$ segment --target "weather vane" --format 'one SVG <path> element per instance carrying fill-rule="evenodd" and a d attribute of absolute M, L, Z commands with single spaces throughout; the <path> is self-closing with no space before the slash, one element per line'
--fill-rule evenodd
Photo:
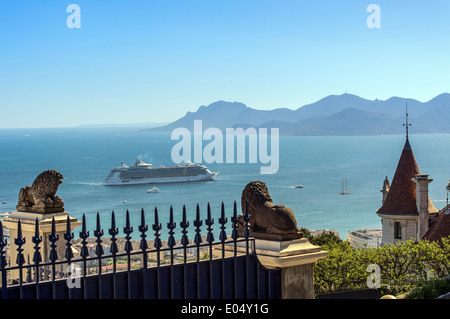
<path fill-rule="evenodd" d="M 407 102 L 406 104 L 406 124 L 404 124 L 402 125 L 406 127 L 406 137 L 408 140 L 408 127 L 412 125 L 408 123 L 408 115 Z"/>

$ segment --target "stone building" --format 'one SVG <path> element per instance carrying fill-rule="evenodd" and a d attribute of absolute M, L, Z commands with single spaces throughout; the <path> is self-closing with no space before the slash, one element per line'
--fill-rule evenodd
<path fill-rule="evenodd" d="M 439 211 L 431 201 L 428 192 L 428 184 L 433 181 L 428 175 L 421 173 L 413 152 L 407 134 L 405 143 L 391 184 L 386 176 L 381 192 L 383 193 L 382 206 L 376 211 L 382 222 L 382 244 L 395 244 L 412 239 L 417 240 L 424 238 L 431 240 L 437 240 L 442 237 L 450 235 L 450 216 L 446 208 Z"/>
<path fill-rule="evenodd" d="M 380 246 L 382 239 L 382 231 L 378 229 L 362 229 L 358 230 L 350 231 L 347 234 L 347 240 L 350 244 L 351 247 L 356 248 L 376 248 Z"/>

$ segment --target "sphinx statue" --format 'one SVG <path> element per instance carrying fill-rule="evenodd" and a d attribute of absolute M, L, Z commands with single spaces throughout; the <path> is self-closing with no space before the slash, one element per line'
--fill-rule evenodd
<path fill-rule="evenodd" d="M 295 216 L 291 208 L 279 204 L 275 205 L 272 200 L 267 187 L 264 182 L 258 181 L 254 181 L 247 184 L 242 193 L 241 200 L 241 206 L 243 214 L 247 211 L 250 216 L 249 227 L 252 237 L 260 239 L 277 240 L 290 240 L 302 238 L 302 234 L 298 230 Z M 244 224 L 243 215 L 239 215 L 239 222 L 240 226 L 239 230 L 242 235 Z"/>
<path fill-rule="evenodd" d="M 63 175 L 55 170 L 46 170 L 38 175 L 31 186 L 27 186 L 20 189 L 17 206 L 16 207 L 17 211 L 31 212 L 36 213 L 49 213 L 64 212 L 64 203 L 60 196 L 55 195 L 61 182 L 62 184 Z"/>

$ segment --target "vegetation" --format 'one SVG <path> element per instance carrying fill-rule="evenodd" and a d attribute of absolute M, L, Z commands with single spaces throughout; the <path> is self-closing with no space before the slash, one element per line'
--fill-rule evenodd
<path fill-rule="evenodd" d="M 417 288 L 414 289 L 411 293 L 407 294 L 406 299 L 434 299 L 450 291 L 450 281 L 447 279 L 436 279 L 420 283 Z"/>
<path fill-rule="evenodd" d="M 444 238 L 439 242 L 432 242 L 424 240 L 417 242 L 412 240 L 396 245 L 387 245 L 377 248 L 352 248 L 349 243 L 330 233 L 325 233 L 318 236 L 312 236 L 306 229 L 302 229 L 303 234 L 315 245 L 320 245 L 325 250 L 329 252 L 328 257 L 318 261 L 315 266 L 314 273 L 314 286 L 316 294 L 320 294 L 345 290 L 371 288 L 375 286 L 381 288 L 382 294 L 398 295 L 413 290 L 409 298 L 427 298 L 438 293 L 436 297 L 450 291 L 450 284 L 444 278 L 450 274 L 450 238 Z"/>

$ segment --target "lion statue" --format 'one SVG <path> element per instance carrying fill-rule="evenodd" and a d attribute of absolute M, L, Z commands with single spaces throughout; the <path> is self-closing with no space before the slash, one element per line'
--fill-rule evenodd
<path fill-rule="evenodd" d="M 55 195 L 59 186 L 62 182 L 61 180 L 64 178 L 62 174 L 55 170 L 46 170 L 38 175 L 31 186 L 27 186 L 20 189 L 17 208 L 18 211 L 37 212 L 59 212 L 64 211 L 64 203 L 60 196 Z"/>
<path fill-rule="evenodd" d="M 253 237 L 258 238 L 290 239 L 288 240 L 301 238 L 302 236 L 297 227 L 297 222 L 293 210 L 282 205 L 274 205 L 267 187 L 264 182 L 258 181 L 254 181 L 247 184 L 242 193 L 241 202 L 242 211 L 245 215 L 246 205 L 250 216 L 249 227 L 252 232 Z M 243 219 L 241 215 L 241 226 Z"/>

